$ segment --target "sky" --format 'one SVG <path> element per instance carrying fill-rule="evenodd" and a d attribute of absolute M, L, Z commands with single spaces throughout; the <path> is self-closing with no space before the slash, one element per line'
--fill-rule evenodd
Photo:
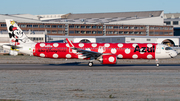
<path fill-rule="evenodd" d="M 64 14 L 71 13 L 75 14 L 80 13 L 99 13 L 118 12 L 126 12 L 145 11 L 153 11 L 164 10 L 165 13 L 180 13 L 180 0 L 2 0 L 0 3 L 0 14 L 31 14 L 36 15 L 55 14 Z"/>

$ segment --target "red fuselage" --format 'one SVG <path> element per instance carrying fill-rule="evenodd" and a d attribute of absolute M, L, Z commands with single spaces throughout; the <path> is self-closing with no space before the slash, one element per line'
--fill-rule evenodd
<path fill-rule="evenodd" d="M 107 43 L 73 43 L 74 47 L 84 50 L 87 50 L 95 52 L 99 52 L 99 53 L 115 55 L 118 57 L 116 58 L 131 59 L 155 59 L 156 44 L 152 43 L 153 44 L 145 43 Z M 87 58 L 82 56 L 82 54 L 78 53 L 76 52 L 78 51 L 73 50 L 70 48 L 68 43 L 37 43 L 33 51 L 33 55 L 36 56 L 47 58 L 61 58 L 78 59 L 87 59 Z"/>

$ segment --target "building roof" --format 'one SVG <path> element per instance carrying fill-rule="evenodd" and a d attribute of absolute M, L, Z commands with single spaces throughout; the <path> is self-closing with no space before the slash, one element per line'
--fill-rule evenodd
<path fill-rule="evenodd" d="M 171 19 L 172 17 L 172 19 L 176 18 L 180 18 L 180 13 L 166 13 L 168 14 L 164 14 L 164 18 L 167 19 Z"/>
<path fill-rule="evenodd" d="M 148 17 L 152 16 L 155 17 L 160 16 L 163 11 L 142 11 L 138 12 L 121 12 L 107 13 L 91 13 L 77 14 L 69 14 L 69 16 L 67 16 L 67 19 L 71 19 L 82 18 L 106 18 L 121 17 Z"/>

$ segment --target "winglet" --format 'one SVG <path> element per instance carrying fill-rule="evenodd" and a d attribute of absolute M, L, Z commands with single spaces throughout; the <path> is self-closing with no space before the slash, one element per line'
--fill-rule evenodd
<path fill-rule="evenodd" d="M 68 43 L 71 48 L 74 48 L 74 46 L 71 41 L 67 38 L 66 39 Z"/>

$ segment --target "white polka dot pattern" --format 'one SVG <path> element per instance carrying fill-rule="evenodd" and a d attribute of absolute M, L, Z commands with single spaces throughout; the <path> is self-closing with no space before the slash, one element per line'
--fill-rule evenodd
<path fill-rule="evenodd" d="M 41 43 L 40 46 L 40 47 L 44 47 L 45 45 L 45 43 Z"/>
<path fill-rule="evenodd" d="M 53 45 L 54 47 L 58 47 L 60 45 L 58 43 L 54 43 Z"/>
<path fill-rule="evenodd" d="M 115 54 L 117 51 L 115 48 L 112 48 L 111 51 L 111 53 Z"/>
<path fill-rule="evenodd" d="M 107 43 L 103 46 L 108 47 L 111 45 Z"/>
<path fill-rule="evenodd" d="M 53 54 L 53 58 L 58 58 L 58 54 Z"/>
<path fill-rule="evenodd" d="M 85 44 L 81 43 L 80 42 L 79 47 L 84 47 L 84 45 Z"/>
<path fill-rule="evenodd" d="M 123 56 L 124 55 L 120 54 L 119 53 L 118 58 L 123 58 Z"/>
<path fill-rule="evenodd" d="M 114 62 L 115 58 L 111 56 L 110 58 L 109 56 L 109 60 L 108 58 L 109 62 Z"/>
<path fill-rule="evenodd" d="M 41 57 L 45 57 L 45 54 L 41 53 L 40 55 Z"/>
<path fill-rule="evenodd" d="M 71 58 L 71 54 L 67 54 L 66 57 L 67 58 Z"/>
<path fill-rule="evenodd" d="M 147 58 L 150 59 L 152 58 L 152 55 L 148 54 L 150 55 L 147 55 Z"/>
<path fill-rule="evenodd" d="M 91 44 L 92 47 L 96 47 L 98 45 L 96 44 Z"/>
<path fill-rule="evenodd" d="M 135 54 L 131 57 L 135 59 L 138 58 L 138 55 Z"/>
<path fill-rule="evenodd" d="M 123 47 L 123 44 L 118 44 L 118 47 Z"/>
<path fill-rule="evenodd" d="M 128 48 L 126 48 L 125 51 L 126 54 L 128 54 L 132 51 Z"/>

